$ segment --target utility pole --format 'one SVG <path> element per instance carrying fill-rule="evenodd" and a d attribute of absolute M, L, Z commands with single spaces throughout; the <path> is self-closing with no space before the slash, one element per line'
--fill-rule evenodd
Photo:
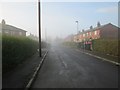
<path fill-rule="evenodd" d="M 39 57 L 43 56 L 40 54 L 42 53 L 41 50 L 41 12 L 40 8 L 41 10 L 40 5 L 40 0 L 38 0 L 38 23 L 39 35 Z"/>

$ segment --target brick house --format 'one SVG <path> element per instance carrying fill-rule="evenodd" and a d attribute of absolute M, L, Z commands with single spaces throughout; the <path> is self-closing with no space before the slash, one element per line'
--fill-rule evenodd
<path fill-rule="evenodd" d="M 118 39 L 118 27 L 110 23 L 104 25 L 100 25 L 99 21 L 97 24 L 97 27 L 93 28 L 91 25 L 90 29 L 89 29 L 85 31 L 84 30 L 77 35 L 74 36 L 74 41 L 77 41 L 79 43 L 84 43 L 84 45 L 88 45 L 88 48 L 90 48 L 92 43 L 91 44 L 91 40 L 98 39 L 102 39 L 100 38 L 105 39 Z"/>
<path fill-rule="evenodd" d="M 97 39 L 101 38 L 106 39 L 118 39 L 118 27 L 110 23 L 107 24 L 98 26 L 94 28 L 90 28 L 89 30 L 83 31 L 76 36 L 76 34 L 74 37 L 77 37 L 79 43 L 80 42 L 85 41 L 91 39 Z M 77 38 L 73 38 L 75 39 Z"/>
<path fill-rule="evenodd" d="M 26 36 L 26 33 L 27 31 L 21 29 L 10 25 L 7 25 L 5 22 L 5 20 L 2 20 L 1 27 L 2 25 L 2 34 L 13 36 Z"/>

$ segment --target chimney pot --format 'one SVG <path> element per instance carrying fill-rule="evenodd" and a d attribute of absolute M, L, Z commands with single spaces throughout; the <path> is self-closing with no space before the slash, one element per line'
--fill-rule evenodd
<path fill-rule="evenodd" d="M 93 29 L 92 25 L 91 27 L 90 25 L 90 29 Z"/>
<path fill-rule="evenodd" d="M 100 27 L 101 25 L 99 21 L 97 24 L 97 27 Z"/>

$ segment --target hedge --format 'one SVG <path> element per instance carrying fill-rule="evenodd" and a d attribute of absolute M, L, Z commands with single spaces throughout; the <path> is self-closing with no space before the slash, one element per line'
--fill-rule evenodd
<path fill-rule="evenodd" d="M 120 52 L 120 47 L 118 47 L 120 44 L 120 40 L 116 39 L 94 39 L 96 40 L 92 40 L 92 43 L 93 51 L 98 52 L 104 54 L 108 54 L 114 56 L 118 56 Z M 80 44 L 76 44 L 75 42 L 64 42 L 63 45 L 65 45 L 73 47 L 81 48 Z"/>
<path fill-rule="evenodd" d="M 2 57 L 3 73 L 4 73 L 14 68 L 19 64 L 21 63 L 29 57 L 33 55 L 35 52 L 36 54 L 36 52 L 38 48 L 38 42 L 30 39 L 26 37 L 16 37 L 3 35 L 2 38 Z"/>
<path fill-rule="evenodd" d="M 77 48 L 78 46 L 78 44 L 74 42 L 63 42 L 62 44 L 70 47 Z"/>
<path fill-rule="evenodd" d="M 101 53 L 108 54 L 115 56 L 118 56 L 118 40 L 110 39 L 95 39 L 97 40 L 93 40 L 93 50 Z M 119 41 L 120 43 L 120 40 Z"/>

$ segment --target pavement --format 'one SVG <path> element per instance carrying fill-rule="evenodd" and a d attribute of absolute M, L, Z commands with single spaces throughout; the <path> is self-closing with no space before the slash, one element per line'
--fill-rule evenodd
<path fill-rule="evenodd" d="M 85 50 L 83 49 L 78 48 L 75 50 L 78 50 L 87 54 L 88 53 L 93 55 L 96 56 L 107 59 L 108 60 L 112 62 L 120 63 L 119 60 L 120 58 L 117 56 L 115 56 L 107 54 L 94 51 Z"/>
<path fill-rule="evenodd" d="M 44 61 L 44 63 L 41 68 L 33 84 L 32 85 L 31 89 L 38 88 L 118 88 L 118 66 L 115 65 L 115 64 L 107 62 L 98 58 L 82 53 L 78 50 L 72 49 L 62 46 L 53 44 L 49 50 L 49 52 Z"/>
<path fill-rule="evenodd" d="M 2 78 L 2 88 L 22 88 L 27 87 L 25 86 L 29 83 L 28 82 L 31 78 L 35 70 L 42 58 L 46 51 L 46 49 L 42 49 L 42 56 L 40 59 L 38 52 L 34 55 L 30 57 L 22 63 L 18 65 L 15 69 L 5 74 Z"/>

